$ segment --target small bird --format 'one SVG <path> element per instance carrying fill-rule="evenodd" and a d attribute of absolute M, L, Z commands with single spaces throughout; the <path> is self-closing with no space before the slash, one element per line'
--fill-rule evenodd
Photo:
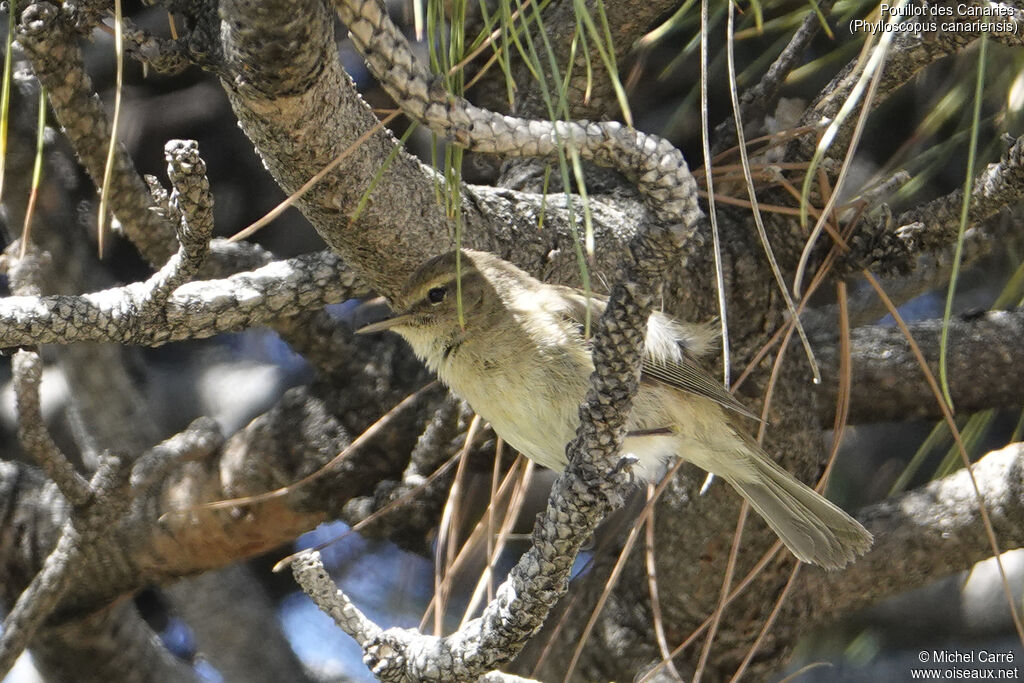
<path fill-rule="evenodd" d="M 415 272 L 392 303 L 395 316 L 359 329 L 360 334 L 392 329 L 406 339 L 418 357 L 456 394 L 467 401 L 503 440 L 537 463 L 560 472 L 566 465 L 566 445 L 574 437 L 593 366 L 589 340 L 584 336 L 587 312 L 595 322 L 605 310 L 606 300 L 568 287 L 543 283 L 519 268 L 491 254 L 464 249 L 456 271 L 456 251 L 430 259 Z M 681 323 L 657 312 L 649 317 L 640 387 L 632 406 L 621 451 L 636 458 L 632 471 L 642 480 L 657 480 L 671 457 L 679 457 L 727 481 L 759 513 L 798 559 L 830 569 L 841 568 L 869 549 L 873 537 L 857 521 L 776 464 L 740 426 L 738 416 L 755 417 L 696 361 L 711 347 L 715 335 L 707 326 Z"/>

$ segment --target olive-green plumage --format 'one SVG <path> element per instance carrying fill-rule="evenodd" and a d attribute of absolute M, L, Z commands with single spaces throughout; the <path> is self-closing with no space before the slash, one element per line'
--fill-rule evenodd
<path fill-rule="evenodd" d="M 462 250 L 458 277 L 454 252 L 430 259 L 415 272 L 394 302 L 395 316 L 360 331 L 392 330 L 402 335 L 421 359 L 457 394 L 471 405 L 505 441 L 538 463 L 560 471 L 566 464 L 565 448 L 579 425 L 579 411 L 593 366 L 584 328 L 588 305 L 594 322 L 604 310 L 606 301 L 567 287 L 544 284 L 513 265 L 485 252 Z M 622 451 L 638 458 L 633 471 L 648 481 L 660 476 L 668 459 L 678 456 L 722 478 L 744 496 L 798 558 L 827 568 L 840 568 L 869 549 L 873 538 L 858 522 L 776 464 L 740 426 L 738 416 L 752 414 L 705 371 L 696 359 L 706 352 L 714 335 L 705 326 L 684 324 L 657 313 L 649 319 L 640 390 L 634 400 Z M 462 325 L 459 318 L 457 287 L 461 288 Z"/>

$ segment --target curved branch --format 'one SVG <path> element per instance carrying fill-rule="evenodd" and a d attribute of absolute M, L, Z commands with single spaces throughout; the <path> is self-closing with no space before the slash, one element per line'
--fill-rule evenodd
<path fill-rule="evenodd" d="M 427 68 L 419 62 L 401 33 L 375 0 L 335 0 L 339 15 L 349 28 L 351 38 L 382 85 L 407 114 L 466 149 L 516 157 L 552 157 L 564 148 L 606 167 L 611 167 L 627 176 L 647 198 L 657 219 L 666 224 L 676 224 L 680 232 L 679 241 L 689 248 L 701 245 L 702 239 L 692 239 L 703 217 L 697 202 L 697 186 L 681 153 L 666 140 L 609 122 L 533 120 L 499 115 L 472 105 L 467 100 L 441 90 Z"/>

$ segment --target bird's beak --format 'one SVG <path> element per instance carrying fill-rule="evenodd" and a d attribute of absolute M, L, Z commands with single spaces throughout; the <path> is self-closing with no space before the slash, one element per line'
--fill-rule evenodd
<path fill-rule="evenodd" d="M 405 314 L 403 315 L 396 315 L 381 321 L 364 326 L 355 331 L 358 334 L 365 334 L 374 333 L 391 329 L 396 326 L 401 325 L 409 321 L 411 315 Z"/>

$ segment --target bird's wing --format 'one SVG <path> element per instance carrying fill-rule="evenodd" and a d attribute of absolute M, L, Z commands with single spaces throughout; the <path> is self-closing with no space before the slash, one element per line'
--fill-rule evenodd
<path fill-rule="evenodd" d="M 664 361 L 645 356 L 643 360 L 642 379 L 654 380 L 689 393 L 698 395 L 713 401 L 727 409 L 759 421 L 760 417 L 752 412 L 730 393 L 703 368 L 698 361 L 687 356 L 684 350 L 681 361 Z"/>
<path fill-rule="evenodd" d="M 648 353 L 643 357 L 642 379 L 661 383 L 674 388 L 709 399 L 727 409 L 759 421 L 760 417 L 752 412 L 724 388 L 722 384 L 714 379 L 700 363 L 688 353 L 687 344 L 680 340 L 680 353 L 678 359 L 653 357 Z M 573 325 L 582 330 L 588 305 L 589 304 L 592 326 L 606 308 L 607 299 L 599 295 L 591 295 L 589 301 L 582 291 L 560 286 L 558 288 L 563 296 L 559 297 L 559 305 L 565 306 L 562 313 Z"/>

